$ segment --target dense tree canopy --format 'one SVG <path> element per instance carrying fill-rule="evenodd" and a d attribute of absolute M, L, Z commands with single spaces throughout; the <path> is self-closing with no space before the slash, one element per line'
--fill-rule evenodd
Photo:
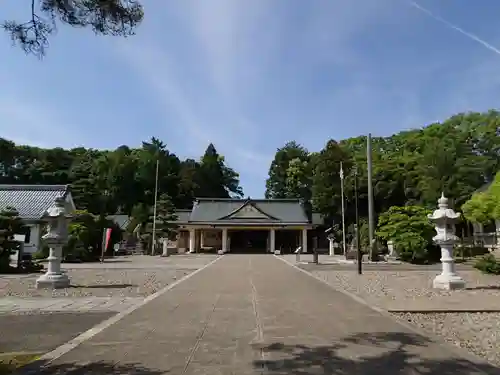
<path fill-rule="evenodd" d="M 162 141 L 153 137 L 149 142 L 143 142 L 141 148 L 130 148 L 123 145 L 112 151 L 78 148 L 67 150 L 61 148 L 45 149 L 34 147 L 17 145 L 10 141 L 0 138 L 0 184 L 70 184 L 77 208 L 93 214 L 104 215 L 120 213 L 130 215 L 135 207 L 143 205 L 147 212 L 154 203 L 156 161 L 159 161 L 158 196 L 168 197 L 169 204 L 179 209 L 191 208 L 194 197 L 219 197 L 242 196 L 243 192 L 239 184 L 239 174 L 225 164 L 224 158 L 218 154 L 213 145 L 209 145 L 205 154 L 199 162 L 191 159 L 181 160 L 174 154 L 170 152 Z"/>
<path fill-rule="evenodd" d="M 13 43 L 17 44 L 27 53 L 43 56 L 48 45 L 50 36 L 56 28 L 58 22 L 75 27 L 90 27 L 96 34 L 107 35 L 125 36 L 132 35 L 136 27 L 142 20 L 144 15 L 142 5 L 136 0 L 74 0 L 70 1 L 56 0 L 33 0 L 25 3 L 29 15 L 27 20 L 5 20 L 1 27 L 10 34 Z"/>
<path fill-rule="evenodd" d="M 296 142 L 292 141 L 285 144 L 283 147 L 278 149 L 272 162 L 269 171 L 269 176 L 266 182 L 266 188 L 265 197 L 277 199 L 288 198 L 306 198 L 307 192 L 303 191 L 300 187 L 303 183 L 311 178 L 312 174 L 303 167 L 310 162 L 310 156 L 308 150 Z"/>
<path fill-rule="evenodd" d="M 500 168 L 500 112 L 490 111 L 485 113 L 466 113 L 453 116 L 441 123 L 435 123 L 420 129 L 406 131 L 387 137 L 376 137 L 372 138 L 373 182 L 375 205 L 375 212 L 379 214 L 394 206 L 417 205 L 433 209 L 442 191 L 451 200 L 455 209 L 460 209 L 476 190 L 493 180 L 496 173 Z M 367 217 L 368 206 L 367 197 L 366 136 L 361 136 L 338 141 L 330 140 L 319 153 L 308 153 L 305 148 L 296 142 L 290 142 L 278 150 L 270 168 L 269 177 L 266 183 L 266 195 L 270 197 L 296 197 L 299 193 L 301 199 L 311 203 L 315 211 L 320 212 L 328 219 L 340 220 L 340 162 L 343 162 L 345 177 L 346 221 L 351 224 L 354 220 L 353 166 L 356 166 L 358 178 L 359 210 L 361 218 Z M 291 178 L 288 169 L 294 157 L 307 162 L 309 167 L 299 166 L 309 173 L 307 185 L 291 194 L 287 191 L 286 186 L 296 184 L 296 178 Z"/>
<path fill-rule="evenodd" d="M 500 220 L 500 171 L 495 177 L 494 181 L 490 184 L 487 187 L 484 191 L 480 191 L 473 194 L 470 200 L 467 201 L 463 206 L 464 215 L 468 221 L 477 223 L 486 224 L 492 220 Z"/>

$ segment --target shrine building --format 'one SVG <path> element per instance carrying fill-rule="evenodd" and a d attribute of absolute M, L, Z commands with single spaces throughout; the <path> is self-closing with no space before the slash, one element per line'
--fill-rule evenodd
<path fill-rule="evenodd" d="M 298 246 L 302 246 L 302 252 L 308 252 L 308 232 L 312 230 L 315 224 L 309 218 L 299 200 L 293 199 L 245 199 L 197 198 L 191 210 L 178 210 L 176 224 L 180 227 L 175 245 L 179 252 L 216 252 L 221 250 L 225 253 L 274 253 L 275 249 L 284 252 L 293 252 Z"/>

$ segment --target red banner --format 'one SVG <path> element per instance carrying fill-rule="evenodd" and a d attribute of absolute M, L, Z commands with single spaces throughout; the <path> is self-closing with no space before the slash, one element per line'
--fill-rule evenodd
<path fill-rule="evenodd" d="M 106 230 L 105 241 L 105 245 L 104 249 L 108 250 L 108 247 L 110 240 L 112 230 L 111 228 L 107 228 Z"/>

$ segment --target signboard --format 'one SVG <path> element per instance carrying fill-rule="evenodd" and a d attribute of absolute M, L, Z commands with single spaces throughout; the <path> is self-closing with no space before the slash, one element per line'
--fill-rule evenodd
<path fill-rule="evenodd" d="M 20 242 L 24 243 L 25 241 L 26 235 L 22 234 L 15 234 L 14 237 L 14 241 Z"/>

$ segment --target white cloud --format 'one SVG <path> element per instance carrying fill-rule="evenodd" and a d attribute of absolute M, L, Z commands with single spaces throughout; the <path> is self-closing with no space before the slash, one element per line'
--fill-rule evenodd
<path fill-rule="evenodd" d="M 0 97 L 0 133 L 2 137 L 16 142 L 20 144 L 26 144 L 41 147 L 72 147 L 80 145 L 81 138 L 79 136 L 79 132 L 59 118 L 51 108 L 45 107 L 38 101 L 31 100 L 25 96 L 14 96 L 12 90 L 9 97 Z"/>

